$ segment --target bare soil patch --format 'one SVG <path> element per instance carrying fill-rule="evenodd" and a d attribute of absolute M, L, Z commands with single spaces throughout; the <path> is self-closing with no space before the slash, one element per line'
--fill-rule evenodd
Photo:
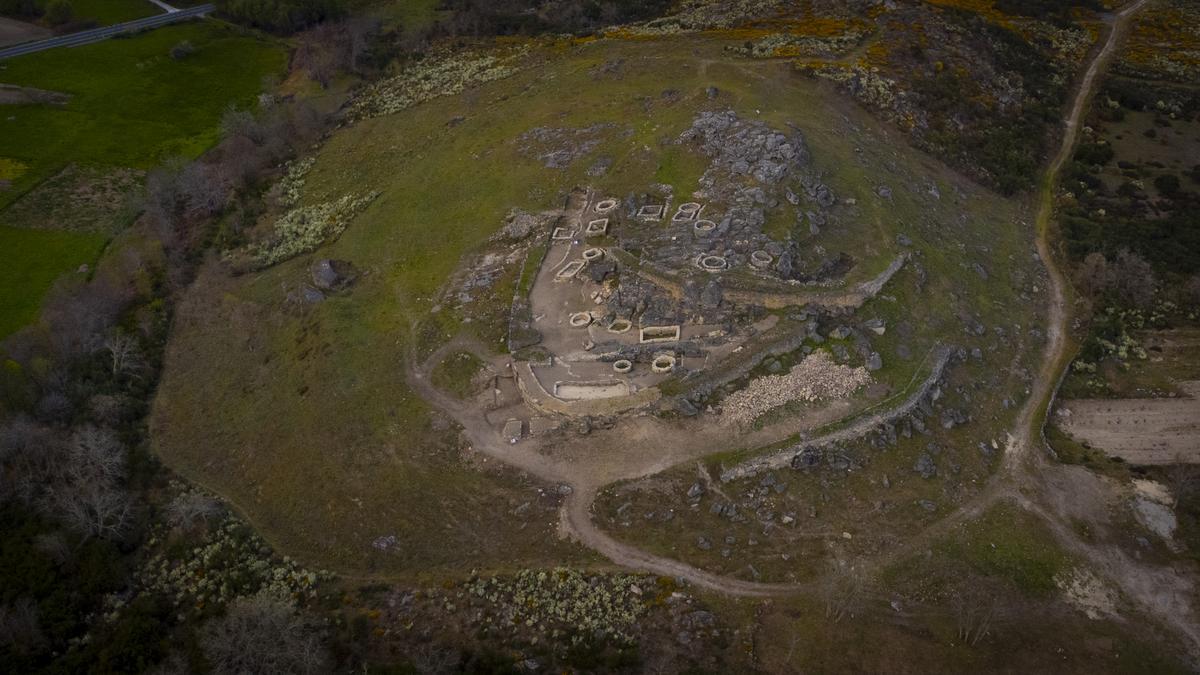
<path fill-rule="evenodd" d="M 1200 380 L 1180 384 L 1186 396 L 1181 398 L 1134 399 L 1080 399 L 1063 401 L 1060 410 L 1060 427 L 1074 438 L 1136 465 L 1188 463 L 1200 463 Z"/>
<path fill-rule="evenodd" d="M 0 105 L 50 104 L 55 105 L 65 105 L 72 97 L 68 94 L 35 88 L 0 83 Z"/>
<path fill-rule="evenodd" d="M 136 198 L 145 173 L 135 169 L 89 167 L 72 164 L 22 197 L 6 211 L 6 223 L 18 227 L 35 229 L 98 232 L 113 232 L 131 222 L 137 211 Z"/>
<path fill-rule="evenodd" d="M 0 16 L 0 48 L 29 41 L 53 36 L 53 32 L 48 29 L 32 24 Z"/>

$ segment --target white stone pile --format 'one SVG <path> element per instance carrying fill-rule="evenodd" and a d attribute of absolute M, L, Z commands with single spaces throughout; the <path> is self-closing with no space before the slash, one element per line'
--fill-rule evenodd
<path fill-rule="evenodd" d="M 731 394 L 723 400 L 721 418 L 725 424 L 744 426 L 751 424 L 755 419 L 768 412 L 793 401 L 813 402 L 847 397 L 861 387 L 871 382 L 872 378 L 864 367 L 853 368 L 835 363 L 827 351 L 815 351 L 785 374 L 764 376 L 751 381 L 747 387 Z"/>

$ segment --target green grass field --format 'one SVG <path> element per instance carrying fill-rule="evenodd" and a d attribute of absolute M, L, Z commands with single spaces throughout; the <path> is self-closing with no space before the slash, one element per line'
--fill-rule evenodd
<path fill-rule="evenodd" d="M 0 122 L 0 157 L 15 159 L 29 168 L 13 181 L 13 189 L 0 195 L 0 208 L 69 162 L 148 168 L 172 156 L 196 157 L 216 140 L 219 116 L 230 104 L 249 106 L 260 88 L 263 74 L 282 72 L 286 56 L 283 46 L 240 34 L 227 26 L 209 21 L 165 27 L 140 35 L 77 48 L 52 50 L 9 60 L 0 75 L 0 82 L 67 93 L 73 97 L 66 106 L 25 105 L 6 108 L 4 120 Z M 197 51 L 179 62 L 167 54 L 173 44 L 189 40 Z"/>
<path fill-rule="evenodd" d="M 263 74 L 282 72 L 287 54 L 282 45 L 245 35 L 228 26 L 213 22 L 195 22 L 158 29 L 136 36 L 75 48 L 51 50 L 6 61 L 0 81 L 70 94 L 73 98 L 64 106 L 38 105 L 6 106 L 0 119 L 0 173 L 11 181 L 11 188 L 0 193 L 0 226 L 14 225 L 4 209 L 71 163 L 94 167 L 127 167 L 146 170 L 173 156 L 196 157 L 216 141 L 220 116 L 229 105 L 250 106 L 260 89 Z M 21 239 L 21 248 L 0 245 L 0 269 L 5 283 L 0 284 L 0 338 L 34 317 L 39 300 L 57 275 L 69 271 L 92 258 L 104 237 L 50 232 L 15 234 L 6 228 L 5 238 Z M 196 53 L 177 62 L 168 55 L 169 48 L 186 39 L 196 47 Z M 97 1 L 91 3 L 116 12 L 125 2 L 109 3 Z M 35 241 L 47 241 L 44 253 L 36 249 Z"/>
<path fill-rule="evenodd" d="M 60 274 L 94 262 L 107 241 L 108 235 L 59 231 L 29 230 L 0 226 L 0 337 L 6 336 L 35 318 L 43 296 Z"/>

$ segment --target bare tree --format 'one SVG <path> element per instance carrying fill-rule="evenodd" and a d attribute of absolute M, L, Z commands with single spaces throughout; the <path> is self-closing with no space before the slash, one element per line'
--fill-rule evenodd
<path fill-rule="evenodd" d="M 1181 456 L 1176 458 L 1177 463 L 1166 467 L 1165 472 L 1166 483 L 1177 503 L 1190 501 L 1200 490 L 1200 465 L 1186 463 Z"/>
<path fill-rule="evenodd" d="M 133 336 L 120 332 L 114 332 L 104 341 L 104 348 L 109 354 L 111 372 L 114 377 L 125 375 L 136 377 L 145 369 L 145 362 L 142 356 L 138 340 Z"/>
<path fill-rule="evenodd" d="M 38 607 L 34 601 L 28 598 L 21 598 L 10 604 L 0 605 L 0 646 L 6 646 L 18 653 L 25 654 L 35 651 L 45 643 L 45 638 L 40 627 Z"/>
<path fill-rule="evenodd" d="M 182 199 L 178 179 L 182 164 L 181 160 L 173 160 L 150 172 L 146 178 L 144 210 L 154 225 L 163 244 L 169 248 L 174 247 L 180 238 L 180 215 Z"/>
<path fill-rule="evenodd" d="M 35 536 L 33 545 L 35 549 L 45 555 L 59 565 L 65 564 L 71 557 L 71 548 L 65 537 L 59 532 L 53 532 L 49 533 L 45 533 Z"/>
<path fill-rule="evenodd" d="M 36 414 L 41 420 L 54 424 L 64 424 L 70 421 L 74 411 L 73 405 L 69 397 L 60 390 L 51 390 L 44 393 L 39 399 L 36 406 Z"/>
<path fill-rule="evenodd" d="M 95 537 L 113 540 L 119 540 L 127 534 L 133 522 L 133 501 L 127 492 L 113 486 L 96 483 L 74 483 L 60 482 L 49 487 L 44 502 L 46 511 L 85 538 Z"/>
<path fill-rule="evenodd" d="M 827 577 L 822 589 L 826 617 L 836 623 L 848 616 L 853 616 L 861 607 L 866 595 L 867 585 L 865 579 L 859 571 L 849 567 L 838 566 L 831 575 Z"/>
<path fill-rule="evenodd" d="M 989 632 L 993 624 L 999 604 L 997 596 L 986 591 L 980 590 L 965 590 L 955 595 L 954 604 L 957 619 L 959 640 L 965 645 L 974 646 Z"/>
<path fill-rule="evenodd" d="M 0 505 L 10 498 L 26 504 L 33 502 L 46 480 L 52 467 L 58 464 L 61 453 L 60 440 L 56 432 L 35 422 L 26 416 L 19 415 L 0 426 Z"/>
<path fill-rule="evenodd" d="M 101 347 L 106 335 L 135 297 L 133 291 L 127 284 L 122 284 L 106 277 L 98 277 L 89 283 L 81 285 L 64 285 L 56 287 L 46 300 L 43 315 L 50 337 L 50 344 L 56 355 L 67 358 L 93 353 Z"/>
<path fill-rule="evenodd" d="M 184 201 L 184 213 L 188 219 L 206 218 L 221 212 L 227 204 L 229 197 L 229 187 L 218 169 L 202 162 L 192 162 L 184 167 L 178 177 L 179 191 Z"/>
<path fill-rule="evenodd" d="M 121 395 L 97 394 L 90 397 L 85 405 L 89 417 L 99 424 L 112 427 L 120 425 L 129 411 L 129 399 Z"/>
<path fill-rule="evenodd" d="M 222 514 L 223 510 L 219 502 L 201 493 L 190 492 L 181 494 L 174 498 L 167 507 L 166 514 L 168 520 L 171 524 L 184 529 L 190 529 L 202 522 L 206 522 Z"/>
<path fill-rule="evenodd" d="M 108 430 L 90 426 L 77 429 L 65 443 L 65 448 L 39 472 L 30 473 L 41 478 L 38 482 L 42 487 L 38 502 L 44 512 L 86 538 L 95 537 L 119 540 L 126 534 L 133 521 L 134 513 L 132 497 L 119 484 L 125 479 L 126 449 L 114 433 Z"/>
<path fill-rule="evenodd" d="M 92 426 L 88 426 L 77 430 L 73 433 L 67 445 L 67 461 L 62 469 L 66 478 L 72 482 L 101 484 L 105 486 L 113 486 L 125 478 L 126 455 L 127 451 L 114 432 L 110 430 Z"/>
<path fill-rule="evenodd" d="M 1183 294 L 1185 301 L 1196 305 L 1200 305 L 1200 274 L 1191 276 L 1183 287 Z"/>
<path fill-rule="evenodd" d="M 1092 252 L 1085 257 L 1077 272 L 1077 282 L 1082 291 L 1087 295 L 1093 298 L 1103 295 L 1108 289 L 1110 282 L 1110 274 L 1108 262 L 1104 255 L 1099 252 Z"/>
<path fill-rule="evenodd" d="M 254 596 L 237 599 L 230 603 L 224 616 L 211 620 L 202 627 L 199 638 L 201 648 L 214 673 L 221 675 L 240 675 L 244 673 L 293 673 L 302 674 L 327 672 L 330 659 L 314 630 L 298 615 L 290 603 L 266 593 L 260 593 Z"/>
<path fill-rule="evenodd" d="M 223 114 L 220 124 L 220 129 L 223 136 L 227 138 L 239 135 L 247 138 L 259 144 L 262 139 L 262 128 L 258 120 L 251 111 L 239 109 L 235 106 L 230 106 Z"/>
<path fill-rule="evenodd" d="M 1131 307 L 1139 308 L 1148 306 L 1153 299 L 1157 282 L 1151 265 L 1139 255 L 1127 249 L 1121 249 L 1111 267 L 1112 275 L 1112 286 L 1123 303 Z"/>

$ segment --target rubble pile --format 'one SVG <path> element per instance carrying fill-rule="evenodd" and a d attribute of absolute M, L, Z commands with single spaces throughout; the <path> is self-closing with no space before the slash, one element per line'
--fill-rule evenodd
<path fill-rule="evenodd" d="M 753 380 L 747 387 L 728 396 L 722 404 L 722 421 L 732 425 L 748 425 L 763 414 L 793 401 L 814 402 L 820 400 L 844 398 L 871 381 L 871 376 L 864 367 L 853 368 L 835 363 L 828 352 L 820 350 L 808 356 L 784 375 L 770 375 Z"/>

